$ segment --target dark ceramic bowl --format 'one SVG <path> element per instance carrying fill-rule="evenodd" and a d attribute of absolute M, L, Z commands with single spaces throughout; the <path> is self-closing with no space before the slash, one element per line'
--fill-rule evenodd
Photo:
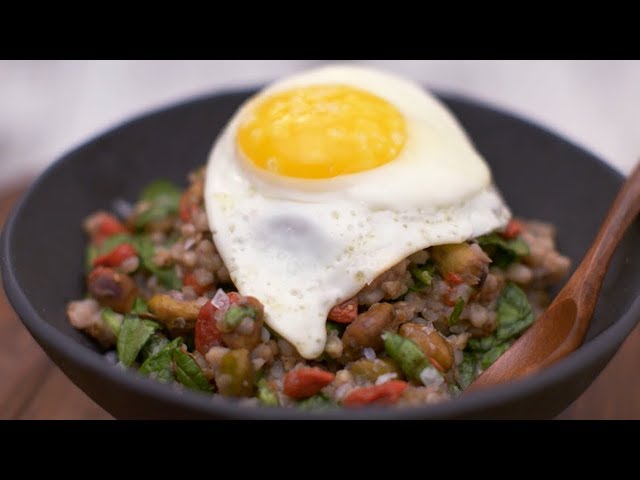
<path fill-rule="evenodd" d="M 532 377 L 435 406 L 405 409 L 371 409 L 312 413 L 294 410 L 243 407 L 225 399 L 173 388 L 110 365 L 89 339 L 69 325 L 64 311 L 67 301 L 83 297 L 83 249 L 85 244 L 80 221 L 93 210 L 109 207 L 116 197 L 134 199 L 139 189 L 154 177 L 167 177 L 185 185 L 187 172 L 206 162 L 211 143 L 236 108 L 252 92 L 244 91 L 201 98 L 138 118 L 98 137 L 61 158 L 38 179 L 13 212 L 3 232 L 0 255 L 4 285 L 9 300 L 32 335 L 69 378 L 99 404 L 117 418 L 331 418 L 380 418 L 417 419 L 446 418 L 551 418 L 563 410 L 585 390 L 611 358 L 640 318 L 640 225 L 636 222 L 626 235 L 612 261 L 585 344 L 568 358 Z M 559 249 L 577 264 L 586 251 L 624 177 L 586 151 L 531 123 L 469 100 L 447 95 L 440 95 L 462 123 L 491 166 L 500 189 L 516 215 L 550 221 L 559 229 Z"/>

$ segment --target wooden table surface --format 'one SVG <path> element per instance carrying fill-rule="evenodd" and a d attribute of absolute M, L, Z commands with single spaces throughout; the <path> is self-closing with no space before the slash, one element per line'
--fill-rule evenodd
<path fill-rule="evenodd" d="M 110 415 L 95 403 L 68 379 L 45 354 L 23 326 L 4 295 L 4 290 L 0 288 L 0 419 L 113 419 Z M 572 404 L 559 418 L 564 419 L 640 419 L 640 377 L 637 373 L 640 362 L 640 326 L 633 332 L 610 363 L 587 391 Z M 11 208 L 24 189 L 16 188 L 11 191 L 0 192 L 0 230 Z"/>

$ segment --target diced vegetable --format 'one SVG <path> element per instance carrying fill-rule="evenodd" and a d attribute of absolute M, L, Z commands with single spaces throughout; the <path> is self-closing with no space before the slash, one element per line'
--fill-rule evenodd
<path fill-rule="evenodd" d="M 125 315 L 124 319 L 120 328 L 117 345 L 117 351 L 119 360 L 124 366 L 129 367 L 133 364 L 141 350 L 150 337 L 154 332 L 153 328 L 142 322 L 140 318 L 130 315 Z"/>
<path fill-rule="evenodd" d="M 113 215 L 103 211 L 99 211 L 89 216 L 85 222 L 85 227 L 87 232 L 91 238 L 91 242 L 96 245 L 100 245 L 110 237 L 119 234 L 128 232 L 125 226 Z"/>
<path fill-rule="evenodd" d="M 385 374 L 394 373 L 400 374 L 401 373 L 393 361 L 389 359 L 382 359 L 378 358 L 371 360 L 362 357 L 361 359 L 357 360 L 350 364 L 348 368 L 353 375 L 364 378 L 374 383 L 378 377 Z"/>
<path fill-rule="evenodd" d="M 465 303 L 464 299 L 461 296 L 456 302 L 452 312 L 451 313 L 449 319 L 449 325 L 451 326 L 456 325 L 461 314 L 463 310 Z"/>
<path fill-rule="evenodd" d="M 432 366 L 431 362 L 424 354 L 418 345 L 411 341 L 397 334 L 390 332 L 385 332 L 382 337 L 384 342 L 385 351 L 399 366 L 406 376 L 417 383 L 421 383 L 420 373 L 426 368 Z"/>
<path fill-rule="evenodd" d="M 319 393 L 313 396 L 302 400 L 297 403 L 297 406 L 302 409 L 309 410 L 317 410 L 330 408 L 337 407 L 336 403 L 332 401 L 329 397 L 322 393 Z"/>
<path fill-rule="evenodd" d="M 527 243 L 519 237 L 511 239 L 507 239 L 495 232 L 478 237 L 477 242 L 482 248 L 491 258 L 495 266 L 502 268 L 507 266 L 519 258 L 529 255 L 529 247 Z"/>
<path fill-rule="evenodd" d="M 202 295 L 204 294 L 213 287 L 213 284 L 201 285 L 197 282 L 196 277 L 192 272 L 187 272 L 183 278 L 183 284 L 186 286 L 190 286 L 194 291 L 198 295 Z"/>
<path fill-rule="evenodd" d="M 135 248 L 129 243 L 122 243 L 113 249 L 102 255 L 96 257 L 93 262 L 93 266 L 113 267 L 117 267 L 130 258 L 136 257 L 137 255 Z"/>
<path fill-rule="evenodd" d="M 338 323 L 344 324 L 348 324 L 352 322 L 357 318 L 358 312 L 358 302 L 356 296 L 340 304 L 333 307 L 330 311 L 328 315 L 328 320 Z"/>
<path fill-rule="evenodd" d="M 278 406 L 279 404 L 278 398 L 276 394 L 270 386 L 268 381 L 264 377 L 258 381 L 257 386 L 257 397 L 262 404 L 268 406 Z"/>
<path fill-rule="evenodd" d="M 115 312 L 111 309 L 107 307 L 101 310 L 101 317 L 103 321 L 110 329 L 117 338 L 123 321 L 124 316 Z"/>
<path fill-rule="evenodd" d="M 255 312 L 253 319 L 249 322 L 245 324 L 243 319 L 238 326 L 243 328 L 236 328 L 230 331 L 224 320 L 217 324 L 218 328 L 222 331 L 222 343 L 232 349 L 245 348 L 252 351 L 261 341 L 261 334 L 264 321 L 263 306 L 258 300 L 250 296 L 241 296 L 236 292 L 231 292 L 227 295 L 231 304 L 229 312 L 236 306 Z M 239 317 L 244 319 L 253 317 L 242 316 L 243 314 L 237 313 Z"/>
<path fill-rule="evenodd" d="M 216 307 L 209 301 L 200 309 L 195 326 L 195 347 L 204 357 L 210 348 L 221 344 L 222 332 L 218 329 L 214 315 L 216 311 Z"/>
<path fill-rule="evenodd" d="M 505 228 L 504 232 L 502 232 L 502 236 L 507 239 L 513 239 L 520 235 L 524 229 L 524 225 L 518 220 L 512 218 L 509 222 Z"/>
<path fill-rule="evenodd" d="M 172 349 L 171 357 L 174 363 L 175 374 L 176 380 L 190 389 L 206 392 L 211 392 L 212 390 L 211 386 L 199 366 L 188 353 L 179 348 Z"/>
<path fill-rule="evenodd" d="M 235 329 L 245 318 L 255 319 L 257 314 L 256 310 L 250 307 L 245 307 L 237 305 L 232 305 L 226 313 L 224 318 L 224 322 L 227 327 L 231 330 Z"/>
<path fill-rule="evenodd" d="M 254 373 L 250 356 L 250 352 L 246 349 L 237 349 L 228 351 L 222 358 L 220 364 L 219 371 L 216 375 L 216 382 L 218 389 L 222 395 L 236 397 L 249 397 L 253 395 L 253 377 Z"/>
<path fill-rule="evenodd" d="M 465 282 L 462 276 L 457 273 L 453 272 L 449 272 L 444 275 L 445 282 L 446 281 L 451 287 L 456 286 L 461 284 Z"/>
<path fill-rule="evenodd" d="M 335 377 L 335 374 L 315 367 L 312 368 L 306 367 L 288 372 L 284 380 L 284 393 L 291 398 L 300 399 L 310 397 L 318 393 L 323 388 L 331 383 Z"/>
<path fill-rule="evenodd" d="M 392 380 L 382 384 L 373 386 L 357 388 L 348 393 L 342 402 L 344 406 L 350 407 L 376 404 L 379 405 L 391 405 L 396 403 L 408 386 L 406 382 L 398 380 Z"/>

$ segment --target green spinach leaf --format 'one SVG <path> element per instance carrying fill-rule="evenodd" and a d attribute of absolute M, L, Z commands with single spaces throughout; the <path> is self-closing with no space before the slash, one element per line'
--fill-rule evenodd
<path fill-rule="evenodd" d="M 512 338 L 521 333 L 533 323 L 534 319 L 532 308 L 525 293 L 517 286 L 513 283 L 508 283 L 503 290 L 497 304 L 497 313 L 498 327 L 495 333 L 497 340 L 502 341 Z"/>
<path fill-rule="evenodd" d="M 184 352 L 181 349 L 177 348 L 172 351 L 172 359 L 174 362 L 175 374 L 177 381 L 191 389 L 207 392 L 211 392 L 212 390 L 211 386 L 197 363 L 193 360 L 189 354 Z"/>
<path fill-rule="evenodd" d="M 119 360 L 124 366 L 129 367 L 133 364 L 143 347 L 155 330 L 150 326 L 144 323 L 139 317 L 131 315 L 125 315 L 124 319 L 120 327 L 117 344 L 117 352 Z"/>
<path fill-rule="evenodd" d="M 162 381 L 170 381 L 175 379 L 173 360 L 173 351 L 180 348 L 182 341 L 179 337 L 166 344 L 146 359 L 143 363 L 138 371 L 147 376 L 151 376 Z"/>
<path fill-rule="evenodd" d="M 478 243 L 491 258 L 494 266 L 504 268 L 519 258 L 528 255 L 530 251 L 528 244 L 518 237 L 513 239 L 508 240 L 504 238 L 499 234 L 494 232 L 477 238 Z"/>

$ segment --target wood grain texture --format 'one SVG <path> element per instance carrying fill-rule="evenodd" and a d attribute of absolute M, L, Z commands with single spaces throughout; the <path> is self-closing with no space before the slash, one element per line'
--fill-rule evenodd
<path fill-rule="evenodd" d="M 48 358 L 26 330 L 6 300 L 4 290 L 0 288 L 0 419 L 111 419 L 110 415 L 96 404 L 72 383 Z M 589 389 L 557 418 L 564 419 L 640 419 L 640 380 L 637 375 L 637 369 L 640 364 L 640 326 L 634 330 L 613 359 Z M 23 189 L 17 188 L 12 191 L 0 192 L 0 230 L 11 207 Z"/>

